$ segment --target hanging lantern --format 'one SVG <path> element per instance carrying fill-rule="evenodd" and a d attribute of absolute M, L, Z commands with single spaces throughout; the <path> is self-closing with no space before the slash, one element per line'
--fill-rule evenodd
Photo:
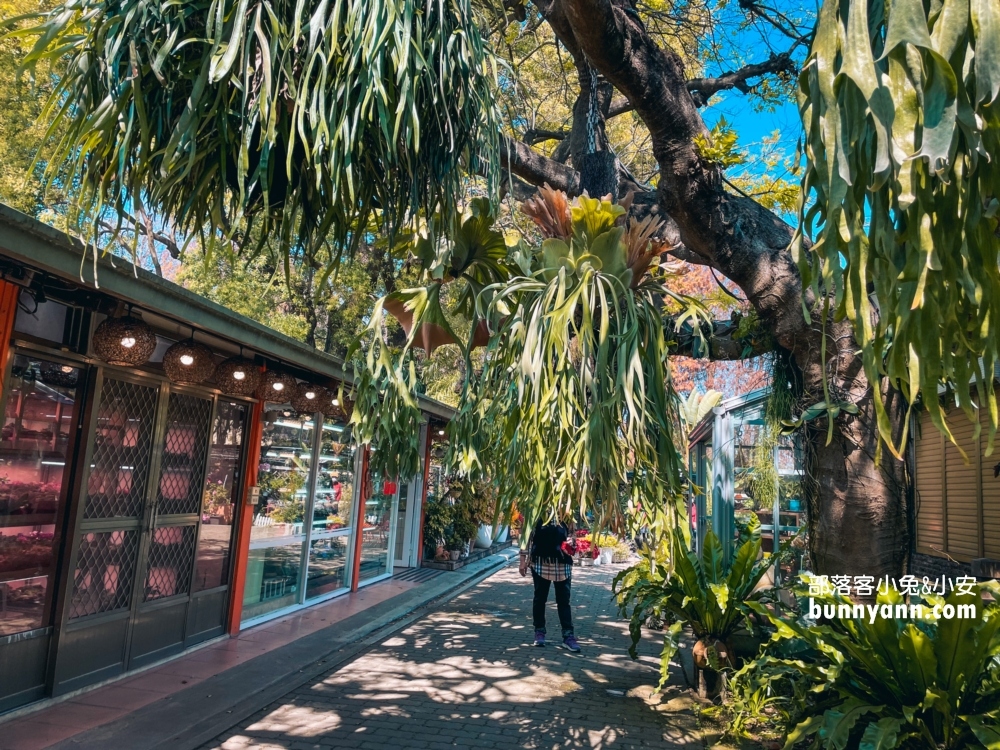
<path fill-rule="evenodd" d="M 222 361 L 216 368 L 214 378 L 216 384 L 226 395 L 248 397 L 254 395 L 260 383 L 261 377 L 260 368 L 251 360 L 238 355 Z"/>
<path fill-rule="evenodd" d="M 353 402 L 340 394 L 338 390 L 330 389 L 324 401 L 322 410 L 325 417 L 337 421 L 348 422 L 353 412 Z"/>
<path fill-rule="evenodd" d="M 257 391 L 257 396 L 264 401 L 283 403 L 288 403 L 295 394 L 298 382 L 291 375 L 272 370 L 268 370 L 264 373 Z"/>
<path fill-rule="evenodd" d="M 180 384 L 194 384 L 201 383 L 208 379 L 215 370 L 215 365 L 212 351 L 206 346 L 191 339 L 175 343 L 165 352 L 162 363 L 164 369 L 168 377 L 174 382 Z"/>
<path fill-rule="evenodd" d="M 306 415 L 310 415 L 323 410 L 324 403 L 329 399 L 325 388 L 307 383 L 302 383 L 297 385 L 290 401 L 291 405 L 299 414 Z"/>
<path fill-rule="evenodd" d="M 151 328 L 140 318 L 131 314 L 118 318 L 108 318 L 99 325 L 93 335 L 92 344 L 95 354 L 111 365 L 137 367 L 146 363 L 155 351 L 157 340 Z"/>

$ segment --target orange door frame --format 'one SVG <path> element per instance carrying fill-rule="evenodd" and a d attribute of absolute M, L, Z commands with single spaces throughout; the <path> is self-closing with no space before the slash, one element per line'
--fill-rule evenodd
<path fill-rule="evenodd" d="M 368 474 L 369 458 L 369 449 L 366 445 L 362 454 L 361 469 L 361 478 L 357 502 L 354 514 L 354 521 L 356 525 L 356 535 L 354 551 L 353 571 L 350 589 L 353 593 L 359 589 L 359 583 L 361 552 L 363 544 L 364 522 L 363 512 L 369 491 L 369 478 Z"/>
<path fill-rule="evenodd" d="M 9 282 L 0 280 L 0 336 L 2 336 L 2 347 L 0 347 L 0 379 L 6 371 L 17 310 L 17 304 L 21 288 Z M 0 382 L 0 390 L 4 384 Z"/>
<path fill-rule="evenodd" d="M 247 433 L 248 440 L 246 465 L 239 497 L 240 506 L 234 516 L 237 520 L 234 550 L 234 569 L 232 577 L 227 632 L 234 637 L 239 635 L 242 611 L 242 605 L 246 580 L 250 539 L 255 506 L 246 503 L 252 487 L 256 486 L 261 450 L 263 423 L 263 402 L 257 400 L 252 406 Z"/>
<path fill-rule="evenodd" d="M 417 568 L 423 563 L 424 542 L 424 524 L 426 508 L 426 501 L 428 489 L 430 461 L 432 441 L 431 426 L 428 422 L 426 430 L 426 443 L 425 448 L 422 490 L 420 501 L 420 520 L 418 538 Z"/>

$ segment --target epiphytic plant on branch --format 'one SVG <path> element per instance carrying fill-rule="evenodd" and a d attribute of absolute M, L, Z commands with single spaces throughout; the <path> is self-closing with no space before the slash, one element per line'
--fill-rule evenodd
<path fill-rule="evenodd" d="M 979 406 L 989 414 L 990 446 L 997 426 L 996 398 L 991 384 L 1000 353 L 1000 245 L 997 230 L 1000 207 L 1000 110 L 1000 4 L 992 0 L 947 0 L 926 7 L 920 0 L 828 0 L 823 4 L 811 53 L 800 79 L 800 107 L 806 135 L 801 231 L 814 239 L 814 244 L 797 243 L 802 279 L 818 293 L 830 291 L 835 315 L 850 319 L 863 352 L 864 366 L 871 383 L 886 375 L 912 405 L 920 393 L 934 423 L 950 436 L 936 393 L 940 384 L 948 382 L 968 415 L 978 423 Z M 898 456 L 906 439 L 907 419 L 897 445 L 879 390 L 875 389 L 879 431 Z"/>

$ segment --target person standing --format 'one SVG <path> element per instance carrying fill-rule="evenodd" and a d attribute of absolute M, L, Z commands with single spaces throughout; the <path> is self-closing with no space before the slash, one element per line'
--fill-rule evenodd
<path fill-rule="evenodd" d="M 554 587 L 558 615 L 562 631 L 563 644 L 569 650 L 577 654 L 581 649 L 575 636 L 570 605 L 573 558 L 562 549 L 570 534 L 565 524 L 554 521 L 547 524 L 537 523 L 529 539 L 528 549 L 520 552 L 520 574 L 524 578 L 530 568 L 534 586 L 533 608 L 534 642 L 535 647 L 544 647 L 546 642 L 545 610 L 550 587 Z"/>

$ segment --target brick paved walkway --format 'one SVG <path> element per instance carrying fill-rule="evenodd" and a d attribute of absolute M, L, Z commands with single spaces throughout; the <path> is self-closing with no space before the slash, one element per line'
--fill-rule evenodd
<path fill-rule="evenodd" d="M 297 750 L 309 748 L 497 748 L 620 750 L 645 747 L 702 749 L 690 700 L 677 688 L 649 698 L 657 679 L 658 659 L 655 638 L 644 643 L 638 663 L 627 657 L 627 625 L 618 619 L 610 595 L 610 582 L 620 566 L 577 569 L 574 574 L 573 605 L 576 630 L 584 650 L 579 656 L 551 644 L 544 649 L 531 647 L 531 583 L 510 566 L 349 663 L 292 692 L 204 747 L 231 750 L 250 748 Z M 548 632 L 559 633 L 554 601 L 550 600 Z"/>

